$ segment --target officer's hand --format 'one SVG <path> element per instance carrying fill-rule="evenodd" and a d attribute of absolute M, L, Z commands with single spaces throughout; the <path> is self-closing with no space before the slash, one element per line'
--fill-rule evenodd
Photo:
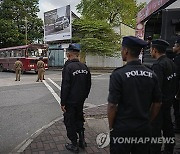
<path fill-rule="evenodd" d="M 61 106 L 61 110 L 64 112 L 66 112 L 65 108 L 65 104 L 64 106 Z"/>

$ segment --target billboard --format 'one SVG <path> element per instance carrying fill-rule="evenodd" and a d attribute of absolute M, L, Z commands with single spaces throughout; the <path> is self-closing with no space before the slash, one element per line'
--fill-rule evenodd
<path fill-rule="evenodd" d="M 67 6 L 52 10 L 44 13 L 44 38 L 45 42 L 55 41 L 60 40 L 66 40 L 71 39 L 72 35 L 71 20 L 71 12 L 70 5 L 67 5 Z"/>

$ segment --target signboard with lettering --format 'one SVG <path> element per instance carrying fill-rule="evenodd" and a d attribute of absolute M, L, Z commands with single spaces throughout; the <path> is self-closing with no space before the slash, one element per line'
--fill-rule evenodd
<path fill-rule="evenodd" d="M 147 6 L 140 11 L 137 16 L 137 23 L 139 23 L 145 19 L 153 13 L 159 9 L 164 6 L 168 3 L 170 3 L 170 4 L 174 2 L 175 1 L 177 0 L 151 0 L 147 5 Z"/>
<path fill-rule="evenodd" d="M 66 40 L 71 39 L 72 35 L 71 20 L 71 14 L 70 5 L 67 5 L 67 6 L 52 10 L 44 13 L 44 40 L 47 42 L 61 40 Z"/>

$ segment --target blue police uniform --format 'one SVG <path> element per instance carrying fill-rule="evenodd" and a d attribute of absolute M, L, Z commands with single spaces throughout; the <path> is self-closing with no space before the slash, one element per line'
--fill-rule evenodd
<path fill-rule="evenodd" d="M 61 95 L 61 106 L 65 106 L 66 111 L 64 114 L 64 122 L 66 127 L 67 133 L 68 138 L 70 139 L 73 145 L 77 146 L 77 138 L 78 140 L 77 132 L 79 135 L 79 142 L 82 141 L 82 137 L 84 140 L 84 130 L 83 126 L 84 124 L 83 107 L 85 99 L 88 97 L 90 91 L 91 85 L 91 75 L 89 70 L 87 66 L 79 61 L 78 59 L 73 59 L 71 60 L 67 60 L 64 66 L 62 73 Z M 68 49 L 69 52 L 79 52 L 79 51 L 75 46 L 71 45 L 70 45 Z"/>
<path fill-rule="evenodd" d="M 152 69 L 156 74 L 157 75 L 161 91 L 162 91 L 162 106 L 160 111 L 158 115 L 152 124 L 152 136 L 157 137 L 161 137 L 161 131 L 163 131 L 163 136 L 165 137 L 169 137 L 174 138 L 174 134 L 171 116 L 171 107 L 175 96 L 176 88 L 176 68 L 173 62 L 164 54 L 158 58 L 154 64 L 153 63 Z M 153 47 L 165 52 L 166 48 L 170 45 L 166 41 L 159 39 L 152 41 L 152 47 Z M 151 151 L 152 154 L 157 154 L 161 153 L 161 144 L 152 144 Z M 175 143 L 167 143 L 164 148 L 167 153 L 167 151 L 173 154 L 174 144 Z"/>
<path fill-rule="evenodd" d="M 151 133 L 150 120 L 150 107 L 153 102 L 161 102 L 161 93 L 158 85 L 158 81 L 157 77 L 153 71 L 141 64 L 139 60 L 129 61 L 125 66 L 115 69 L 110 77 L 109 91 L 108 102 L 113 104 L 118 105 L 117 110 L 116 117 L 113 125 L 113 129 L 110 134 L 110 153 L 113 154 L 148 154 L 149 150 L 149 142 L 142 144 L 136 144 L 135 141 L 130 143 L 114 143 L 114 137 L 132 138 L 137 139 L 141 138 L 150 137 Z M 129 36 L 131 37 L 124 37 L 123 39 L 122 46 L 138 47 L 141 48 L 146 45 L 145 41 L 139 39 L 135 37 Z"/>

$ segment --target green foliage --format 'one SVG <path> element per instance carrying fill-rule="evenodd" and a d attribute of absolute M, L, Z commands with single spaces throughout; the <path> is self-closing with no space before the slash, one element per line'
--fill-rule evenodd
<path fill-rule="evenodd" d="M 40 39 L 39 40 L 43 38 L 43 22 L 42 20 L 38 18 L 37 13 L 39 10 L 38 6 L 39 0 L 3 0 L 3 1 L 0 5 L 0 48 L 5 47 L 23 45 L 26 43 L 26 22 L 27 24 L 27 43 L 31 43 L 38 39 Z"/>
<path fill-rule="evenodd" d="M 134 27 L 136 23 L 136 16 L 140 9 L 144 7 L 145 3 L 143 3 L 137 4 L 136 0 L 81 0 L 80 4 L 77 5 L 77 9 L 80 14 L 81 14 L 86 18 L 88 18 L 100 20 L 105 20 L 109 23 L 113 25 L 120 25 L 121 21 L 122 22 L 130 26 Z"/>
<path fill-rule="evenodd" d="M 81 44 L 81 48 L 83 52 L 88 52 L 96 54 L 104 55 L 108 55 L 112 56 L 115 53 L 120 50 L 120 46 L 119 42 L 120 40 L 120 36 L 115 33 L 109 24 L 108 24 L 104 21 L 99 20 L 79 19 L 75 19 L 73 23 L 73 42 L 79 43 Z"/>

